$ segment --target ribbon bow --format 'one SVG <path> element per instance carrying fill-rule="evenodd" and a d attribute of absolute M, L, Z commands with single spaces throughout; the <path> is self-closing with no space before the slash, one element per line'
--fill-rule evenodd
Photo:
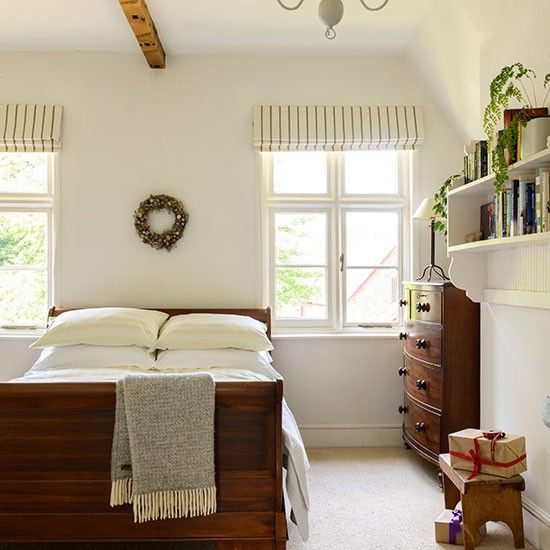
<path fill-rule="evenodd" d="M 452 513 L 452 517 L 449 524 L 449 544 L 456 544 L 456 536 L 460 533 L 461 529 L 461 525 L 463 517 L 463 511 L 456 509 Z"/>

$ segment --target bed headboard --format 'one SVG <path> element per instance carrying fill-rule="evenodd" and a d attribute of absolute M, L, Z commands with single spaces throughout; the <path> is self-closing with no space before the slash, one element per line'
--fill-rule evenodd
<path fill-rule="evenodd" d="M 228 314 L 248 316 L 266 324 L 267 328 L 267 335 L 271 340 L 271 311 L 269 307 L 260 309 L 250 308 L 243 308 L 239 309 L 231 308 L 162 308 L 142 308 L 145 309 L 153 309 L 164 312 L 172 316 L 194 313 L 209 313 Z M 64 312 L 83 308 L 60 308 L 53 306 L 49 311 L 48 318 L 56 317 Z"/>

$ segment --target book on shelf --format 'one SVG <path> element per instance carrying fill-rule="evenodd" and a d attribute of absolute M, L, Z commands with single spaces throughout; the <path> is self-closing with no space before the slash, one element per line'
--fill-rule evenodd
<path fill-rule="evenodd" d="M 539 222 L 537 225 L 537 232 L 545 232 L 550 230 L 550 171 L 541 168 L 537 168 L 535 174 L 535 179 L 536 195 L 537 199 L 541 199 L 537 203 L 537 219 Z"/>
<path fill-rule="evenodd" d="M 482 240 L 486 240 L 495 238 L 495 217 L 494 200 L 480 206 L 480 230 L 482 235 L 481 238 Z"/>
<path fill-rule="evenodd" d="M 519 236 L 550 231 L 550 168 L 538 168 L 534 176 L 522 176 L 508 183 L 502 192 L 487 195 L 487 202 L 480 207 L 480 228 L 482 240 L 489 239 Z"/>
<path fill-rule="evenodd" d="M 520 235 L 518 223 L 518 212 L 519 190 L 519 180 L 513 180 L 512 185 L 512 202 L 511 209 L 512 207 L 511 216 L 511 236 L 516 236 Z"/>
<path fill-rule="evenodd" d="M 525 184 L 526 199 L 525 206 L 524 234 L 531 234 L 536 233 L 536 208 L 535 201 L 536 197 L 535 192 L 535 185 L 534 181 L 530 181 Z"/>
<path fill-rule="evenodd" d="M 491 159 L 487 140 L 482 140 L 480 141 L 472 142 L 465 148 L 464 165 L 464 173 L 465 183 L 469 183 L 486 176 L 491 172 Z"/>
<path fill-rule="evenodd" d="M 505 202 L 503 211 L 504 221 L 505 219 L 504 228 L 504 236 L 508 237 L 512 236 L 512 217 L 513 195 L 513 191 L 511 186 L 505 190 Z"/>

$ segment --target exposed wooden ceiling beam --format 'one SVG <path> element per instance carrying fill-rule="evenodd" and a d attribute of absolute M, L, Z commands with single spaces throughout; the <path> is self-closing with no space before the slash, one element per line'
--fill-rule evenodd
<path fill-rule="evenodd" d="M 145 0 L 119 0 L 120 5 L 127 19 L 130 26 L 136 37 L 144 55 L 148 63 L 151 68 L 165 68 L 165 52 L 159 37 L 153 20 L 146 4 Z"/>

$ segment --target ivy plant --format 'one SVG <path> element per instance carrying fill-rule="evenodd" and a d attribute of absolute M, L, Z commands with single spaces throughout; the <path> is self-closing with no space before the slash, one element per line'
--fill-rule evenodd
<path fill-rule="evenodd" d="M 511 65 L 503 67 L 500 72 L 493 80 L 490 85 L 490 100 L 484 111 L 483 125 L 491 152 L 492 167 L 495 174 L 495 181 L 494 185 L 497 192 L 501 192 L 504 188 L 505 183 L 508 179 L 508 166 L 505 151 L 511 152 L 517 150 L 517 145 L 520 125 L 524 127 L 529 122 L 525 110 L 537 107 L 537 101 L 534 84 L 535 74 L 533 70 L 525 67 L 522 63 L 517 62 Z M 512 99 L 517 100 L 521 105 L 520 111 L 512 120 L 510 126 L 500 133 L 495 147 L 492 146 L 496 130 L 504 110 L 508 108 Z M 546 104 L 550 90 L 550 73 L 544 77 L 544 87 L 548 89 L 542 105 Z M 528 86 L 533 90 L 531 95 L 527 90 Z"/>
<path fill-rule="evenodd" d="M 523 66 L 523 64 L 517 62 L 509 66 L 504 66 L 499 73 L 492 81 L 490 85 L 490 98 L 484 112 L 483 121 L 483 127 L 490 143 L 493 140 L 498 123 L 500 122 L 503 111 L 508 108 L 511 100 L 515 99 L 521 103 L 524 108 L 533 107 L 532 100 L 527 90 L 525 79 L 529 79 L 531 86 L 533 78 L 536 78 L 534 71 Z M 533 101 L 537 98 L 533 97 Z"/>
<path fill-rule="evenodd" d="M 434 195 L 434 211 L 440 219 L 435 219 L 434 226 L 435 231 L 444 233 L 447 236 L 447 226 L 446 221 L 448 216 L 447 207 L 447 195 L 453 184 L 454 180 L 462 176 L 462 172 L 461 174 L 456 174 L 451 176 L 445 180 L 439 189 Z"/>
<path fill-rule="evenodd" d="M 498 139 L 495 147 L 492 152 L 492 157 L 493 171 L 495 175 L 494 187 L 497 193 L 504 191 L 506 183 L 508 179 L 508 163 L 506 157 L 506 150 L 509 154 L 517 149 L 520 126 L 525 127 L 528 121 L 525 111 L 521 110 L 511 120 L 510 125 L 501 132 Z"/>

